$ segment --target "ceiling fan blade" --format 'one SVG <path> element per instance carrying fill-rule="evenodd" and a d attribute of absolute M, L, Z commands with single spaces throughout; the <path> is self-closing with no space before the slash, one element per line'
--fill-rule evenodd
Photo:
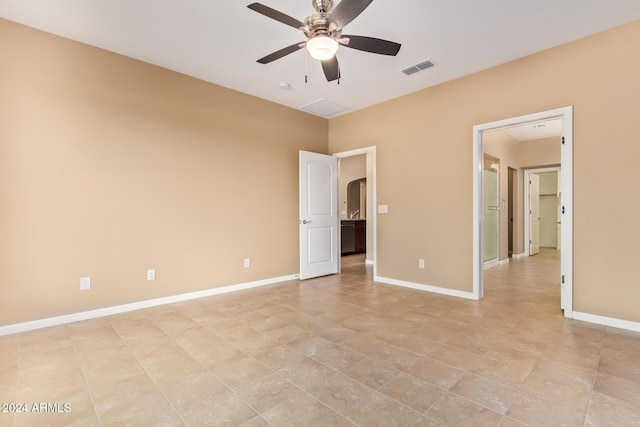
<path fill-rule="evenodd" d="M 381 39 L 363 36 L 351 35 L 345 35 L 340 39 L 340 43 L 347 47 L 372 53 L 393 56 L 397 55 L 401 47 L 401 44 Z"/>
<path fill-rule="evenodd" d="M 304 41 L 303 43 L 298 43 L 284 48 L 274 52 L 256 61 L 262 64 L 266 64 L 281 58 L 292 53 L 302 49 L 305 45 Z"/>
<path fill-rule="evenodd" d="M 321 61 L 323 70 L 326 77 L 329 82 L 336 80 L 340 78 L 340 71 L 338 61 L 336 56 L 334 56 L 327 60 Z"/>
<path fill-rule="evenodd" d="M 333 10 L 329 19 L 337 24 L 339 28 L 343 28 L 345 26 L 362 13 L 369 5 L 374 0 L 342 0 Z"/>
<path fill-rule="evenodd" d="M 259 3 L 251 3 L 247 7 L 263 15 L 297 29 L 299 29 L 305 25 L 302 22 L 290 16 L 269 7 Z"/>

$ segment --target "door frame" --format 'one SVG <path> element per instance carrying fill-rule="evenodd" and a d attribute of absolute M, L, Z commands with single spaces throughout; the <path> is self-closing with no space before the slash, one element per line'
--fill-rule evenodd
<path fill-rule="evenodd" d="M 561 174 L 562 166 L 558 167 L 553 167 L 529 169 L 524 169 L 524 193 L 523 191 L 524 203 L 523 215 L 524 225 L 524 241 L 525 243 L 523 255 L 526 256 L 530 256 L 530 247 L 527 243 L 530 239 L 530 227 L 528 215 L 530 200 L 529 202 L 530 190 L 529 185 L 525 185 L 529 180 L 529 174 L 535 174 L 549 172 L 558 172 L 559 176 Z"/>
<path fill-rule="evenodd" d="M 482 229 L 483 224 L 482 205 L 483 132 L 517 126 L 554 119 L 561 118 L 562 122 L 561 171 L 562 183 L 561 188 L 564 213 L 562 219 L 563 226 L 561 230 L 563 246 L 561 257 L 561 273 L 563 280 L 561 291 L 561 307 L 564 311 L 564 317 L 573 318 L 573 148 L 573 106 L 559 108 L 473 126 L 473 263 L 472 267 L 473 277 L 473 298 L 478 300 L 484 297 L 483 277 L 482 246 L 483 242 Z"/>
<path fill-rule="evenodd" d="M 372 233 L 373 239 L 372 246 L 373 275 L 375 280 L 377 276 L 377 185 L 376 162 L 376 146 L 370 146 L 368 147 L 335 153 L 331 154 L 339 159 L 343 158 L 366 154 L 371 157 L 372 171 L 371 170 L 372 180 L 372 208 L 370 212 L 367 208 L 367 227 L 369 227 L 369 223 L 371 220 Z M 338 177 L 340 174 L 340 162 L 338 162 Z M 340 203 L 337 202 L 338 210 L 340 210 Z M 339 261 L 339 271 L 341 271 L 341 264 Z M 369 185 L 368 179 L 366 184 Z"/>

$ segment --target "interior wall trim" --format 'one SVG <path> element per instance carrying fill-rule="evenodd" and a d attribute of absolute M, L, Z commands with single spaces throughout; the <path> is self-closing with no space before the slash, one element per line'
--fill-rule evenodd
<path fill-rule="evenodd" d="M 473 293 L 446 288 L 400 280 L 377 276 L 374 276 L 374 281 L 388 284 L 398 286 L 434 293 L 457 297 L 467 299 L 475 299 Z"/>
<path fill-rule="evenodd" d="M 576 320 L 586 321 L 586 322 L 608 326 L 617 328 L 622 329 L 640 332 L 640 323 L 631 321 L 614 318 L 609 317 L 574 311 L 573 314 L 573 319 Z"/>
<path fill-rule="evenodd" d="M 86 320 L 147 308 L 195 299 L 269 285 L 299 279 L 299 274 L 293 274 L 291 275 L 283 276 L 221 287 L 171 296 L 103 308 L 26 322 L 3 326 L 0 327 L 0 336 L 8 335 Z"/>

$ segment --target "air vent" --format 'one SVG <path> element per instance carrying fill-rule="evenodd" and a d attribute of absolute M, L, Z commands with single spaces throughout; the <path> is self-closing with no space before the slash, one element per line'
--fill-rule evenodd
<path fill-rule="evenodd" d="M 401 70 L 404 74 L 409 75 L 411 75 L 424 70 L 435 66 L 436 65 L 431 59 L 427 59 L 417 64 L 413 65 Z"/>
<path fill-rule="evenodd" d="M 322 98 L 309 104 L 302 106 L 301 110 L 320 116 L 325 117 L 330 117 L 342 112 L 348 110 L 348 108 L 336 102 L 328 100 Z"/>

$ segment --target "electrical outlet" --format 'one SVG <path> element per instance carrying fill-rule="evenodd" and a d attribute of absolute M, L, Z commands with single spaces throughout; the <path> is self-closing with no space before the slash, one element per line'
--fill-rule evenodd
<path fill-rule="evenodd" d="M 154 269 L 148 269 L 147 272 L 147 279 L 148 281 L 152 281 L 156 279 L 156 270 Z"/>
<path fill-rule="evenodd" d="M 88 277 L 81 277 L 80 280 L 80 290 L 89 290 L 91 287 L 91 277 L 87 276 Z"/>
<path fill-rule="evenodd" d="M 244 268 L 249 268 L 251 265 L 251 259 L 249 258 L 245 258 L 244 261 Z"/>
<path fill-rule="evenodd" d="M 421 269 L 425 269 L 425 260 L 423 259 L 419 259 L 418 262 L 418 267 Z"/>

